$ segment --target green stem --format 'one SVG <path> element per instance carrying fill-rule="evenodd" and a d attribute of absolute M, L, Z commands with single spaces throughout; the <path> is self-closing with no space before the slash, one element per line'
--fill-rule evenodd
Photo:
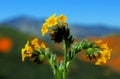
<path fill-rule="evenodd" d="M 63 75 L 63 79 L 66 79 L 67 77 L 66 78 L 67 74 L 67 70 L 66 66 L 67 60 L 66 61 L 67 57 L 66 59 L 67 55 L 67 43 L 65 39 L 64 42 L 64 68 Z"/>
<path fill-rule="evenodd" d="M 49 62 L 51 67 L 52 67 L 55 78 L 56 79 L 61 79 L 61 76 L 59 75 L 61 75 L 59 71 L 55 68 L 55 64 L 54 63 L 49 60 L 51 59 L 48 59 Z"/>
<path fill-rule="evenodd" d="M 55 67 L 54 69 L 54 64 L 51 62 L 49 58 L 47 58 L 48 61 L 53 70 L 54 76 L 57 77 L 56 72 L 57 74 Z M 56 79 L 57 79 L 57 78 L 56 77 Z"/>

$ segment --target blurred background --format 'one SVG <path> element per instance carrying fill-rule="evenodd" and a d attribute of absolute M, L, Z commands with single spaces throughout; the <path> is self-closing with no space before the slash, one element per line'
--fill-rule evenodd
<path fill-rule="evenodd" d="M 53 73 L 52 70 L 47 63 L 39 64 L 35 64 L 30 61 L 26 58 L 24 64 L 21 60 L 21 48 L 23 48 L 27 40 L 29 40 L 32 38 L 36 37 L 42 40 L 44 40 L 48 46 L 50 46 L 51 50 L 59 55 L 59 59 L 61 59 L 62 54 L 63 54 L 61 50 L 62 48 L 61 44 L 54 44 L 47 35 L 44 37 L 41 36 L 41 32 L 40 31 L 42 24 L 45 20 L 47 18 L 53 14 L 54 13 L 55 13 L 59 16 L 61 14 L 68 16 L 68 21 L 71 31 L 71 32 L 76 40 L 74 41 L 79 41 L 83 39 L 95 40 L 100 39 L 101 39 L 107 42 L 111 49 L 113 50 L 111 54 L 111 58 L 106 65 L 101 66 L 97 66 L 89 60 L 82 54 L 77 54 L 72 63 L 72 65 L 68 73 L 68 79 L 120 79 L 120 0 L 33 0 L 1 0 L 0 3 L 0 79 L 54 79 Z"/>

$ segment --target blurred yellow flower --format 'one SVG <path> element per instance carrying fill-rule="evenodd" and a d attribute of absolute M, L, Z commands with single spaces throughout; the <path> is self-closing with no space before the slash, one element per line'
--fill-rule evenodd
<path fill-rule="evenodd" d="M 38 42 L 38 38 L 34 38 L 31 42 L 32 45 L 36 45 Z"/>
<path fill-rule="evenodd" d="M 102 51 L 99 52 L 103 55 L 101 56 L 104 57 L 108 59 L 110 59 L 110 57 L 112 49 L 109 48 L 107 44 L 102 44 L 101 47 Z"/>
<path fill-rule="evenodd" d="M 39 50 L 40 46 L 38 42 L 38 39 L 36 38 L 32 40 L 31 43 L 32 44 L 34 49 L 37 50 Z"/>
<path fill-rule="evenodd" d="M 44 23 L 41 29 L 42 36 L 43 36 L 48 32 L 48 28 L 46 23 Z"/>
<path fill-rule="evenodd" d="M 25 57 L 31 57 L 33 52 L 33 50 L 29 45 L 29 41 L 27 41 L 26 45 L 25 43 L 25 48 L 22 48 L 21 52 L 22 56 L 22 61 L 24 61 Z"/>
<path fill-rule="evenodd" d="M 55 14 L 54 14 L 51 16 L 47 19 L 46 18 L 46 23 L 48 27 L 51 27 L 57 24 L 57 21 L 55 16 L 57 15 Z"/>
<path fill-rule="evenodd" d="M 112 49 L 109 48 L 106 42 L 105 44 L 101 44 L 100 47 L 100 54 L 101 54 L 99 58 L 98 59 L 95 64 L 97 65 L 101 65 L 106 63 L 109 58 L 110 60 L 110 57 Z M 98 42 L 101 43 L 101 41 Z"/>
<path fill-rule="evenodd" d="M 42 48 L 46 49 L 46 47 L 43 41 L 40 45 Z"/>
<path fill-rule="evenodd" d="M 58 17 L 58 22 L 60 20 L 64 23 L 66 23 L 67 17 L 62 14 Z"/>
<path fill-rule="evenodd" d="M 27 43 L 25 45 L 25 49 L 27 53 L 32 53 L 33 51 L 32 47 L 30 46 L 29 45 L 29 41 L 27 41 Z"/>
<path fill-rule="evenodd" d="M 22 55 L 22 60 L 24 63 L 24 59 L 27 57 L 31 57 L 33 55 L 29 53 L 30 54 L 25 53 L 26 50 L 24 49 L 23 48 L 21 53 Z"/>
<path fill-rule="evenodd" d="M 46 20 L 44 24 L 42 25 L 41 32 L 43 37 L 49 30 L 50 32 L 49 28 L 53 26 L 61 27 L 61 24 L 63 26 L 67 26 L 69 24 L 66 23 L 67 17 L 62 14 L 60 16 L 56 16 L 56 14 L 54 14 L 47 19 Z"/>
<path fill-rule="evenodd" d="M 33 46 L 35 50 L 39 50 L 40 48 L 40 47 L 45 49 L 46 47 L 44 43 L 45 42 L 40 42 L 40 44 L 38 38 L 36 38 L 32 40 L 31 43 Z"/>
<path fill-rule="evenodd" d="M 107 43 L 103 44 L 100 46 L 100 48 L 105 49 L 109 49 Z"/>
<path fill-rule="evenodd" d="M 97 65 L 101 65 L 106 63 L 107 59 L 105 58 L 98 58 L 97 62 L 95 64 Z"/>
<path fill-rule="evenodd" d="M 68 24 L 66 23 L 67 17 L 62 14 L 61 15 L 57 17 L 56 16 L 57 20 L 59 26 L 60 24 L 64 26 L 66 26 Z"/>
<path fill-rule="evenodd" d="M 41 42 L 39 43 L 39 41 L 38 38 L 35 38 L 35 39 L 31 40 L 31 44 L 29 45 L 29 41 L 27 41 L 27 43 L 25 44 L 25 48 L 22 48 L 22 50 L 21 49 L 22 61 L 24 61 L 25 58 L 27 57 L 30 57 L 31 58 L 33 53 L 34 53 L 34 50 L 39 50 L 40 48 L 46 49 L 46 46 L 45 46 L 44 42 Z M 31 46 L 30 46 L 31 45 Z"/>

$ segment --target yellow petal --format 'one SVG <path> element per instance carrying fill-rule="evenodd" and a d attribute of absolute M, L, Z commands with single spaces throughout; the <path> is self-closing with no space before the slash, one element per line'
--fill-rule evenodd
<path fill-rule="evenodd" d="M 62 14 L 59 16 L 59 19 L 63 22 L 65 22 L 67 19 L 67 17 Z"/>
<path fill-rule="evenodd" d="M 46 47 L 44 43 L 42 41 L 41 46 L 41 47 L 45 49 Z"/>
<path fill-rule="evenodd" d="M 32 40 L 31 43 L 33 45 L 34 45 L 38 43 L 38 39 L 36 38 Z"/>
<path fill-rule="evenodd" d="M 99 58 L 95 64 L 97 65 L 101 65 L 105 64 L 107 60 L 104 58 Z"/>
<path fill-rule="evenodd" d="M 44 36 L 48 31 L 48 30 L 47 26 L 42 26 L 41 33 L 42 31 L 42 36 Z"/>
<path fill-rule="evenodd" d="M 25 54 L 24 55 L 25 49 L 22 48 L 21 52 L 22 58 L 23 63 L 24 62 Z"/>

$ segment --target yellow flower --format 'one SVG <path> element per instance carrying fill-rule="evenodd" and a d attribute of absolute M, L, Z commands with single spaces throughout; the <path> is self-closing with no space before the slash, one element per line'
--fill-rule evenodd
<path fill-rule="evenodd" d="M 67 17 L 62 14 L 58 17 L 58 20 L 60 20 L 64 23 L 66 23 Z"/>
<path fill-rule="evenodd" d="M 21 51 L 22 56 L 22 60 L 24 63 L 24 59 L 27 57 L 31 57 L 33 55 L 30 53 L 25 53 L 25 49 L 22 49 L 22 53 Z"/>
<path fill-rule="evenodd" d="M 57 19 L 58 25 L 62 24 L 63 26 L 67 26 L 69 24 L 66 23 L 67 17 L 62 14 L 60 16 L 56 17 Z"/>
<path fill-rule="evenodd" d="M 55 16 L 57 15 L 54 14 L 51 16 L 47 19 L 46 18 L 46 23 L 48 27 L 51 27 L 57 24 L 57 21 Z"/>
<path fill-rule="evenodd" d="M 46 23 L 44 23 L 41 30 L 42 36 L 43 36 L 48 32 L 48 28 Z"/>
<path fill-rule="evenodd" d="M 25 48 L 22 48 L 21 53 L 22 57 L 22 61 L 24 61 L 25 57 L 31 57 L 32 56 L 33 50 L 29 45 L 29 41 L 27 41 L 26 45 L 25 43 Z"/>
<path fill-rule="evenodd" d="M 33 51 L 32 47 L 30 46 L 29 45 L 29 41 L 27 41 L 27 43 L 25 45 L 25 49 L 27 53 L 32 53 Z"/>
<path fill-rule="evenodd" d="M 97 62 L 95 64 L 97 65 L 101 65 L 106 63 L 107 59 L 105 58 L 98 58 Z"/>
<path fill-rule="evenodd" d="M 102 51 L 100 51 L 101 55 L 101 58 L 100 56 L 95 64 L 97 65 L 101 65 L 106 63 L 108 59 L 110 59 L 111 50 L 110 49 L 106 49 Z"/>
<path fill-rule="evenodd" d="M 40 46 L 38 42 L 38 39 L 36 38 L 32 40 L 31 43 L 33 46 L 35 50 L 39 50 Z"/>
<path fill-rule="evenodd" d="M 43 48 L 46 49 L 46 47 L 44 43 L 43 42 L 39 45 Z"/>
<path fill-rule="evenodd" d="M 100 47 L 100 54 L 101 54 L 99 58 L 98 59 L 95 64 L 98 65 L 100 65 L 105 64 L 108 59 L 110 59 L 110 57 L 112 49 L 109 48 L 106 42 L 105 44 L 101 44 Z M 101 43 L 101 42 L 100 41 L 100 43 Z"/>
<path fill-rule="evenodd" d="M 46 49 L 46 44 L 45 46 L 44 42 L 40 42 L 39 44 L 39 40 L 36 38 L 32 40 L 31 43 L 33 46 L 35 50 L 39 50 L 41 48 L 39 47 Z"/>
<path fill-rule="evenodd" d="M 34 45 L 38 43 L 38 39 L 36 38 L 32 40 L 31 43 L 33 45 Z"/>
<path fill-rule="evenodd" d="M 56 14 L 54 14 L 47 19 L 46 20 L 44 24 L 42 25 L 41 32 L 43 37 L 47 32 L 50 32 L 51 28 L 53 31 L 53 28 L 50 27 L 54 26 L 59 27 L 64 26 L 68 26 L 67 22 L 66 24 L 67 17 L 62 14 L 61 15 L 57 17 Z M 49 31 L 49 29 L 50 29 L 50 30 Z"/>
<path fill-rule="evenodd" d="M 106 44 L 102 44 L 101 46 L 102 52 L 101 50 L 102 56 L 103 57 L 104 57 L 108 59 L 110 59 L 110 57 L 112 49 L 109 48 L 107 44 L 106 42 Z"/>
<path fill-rule="evenodd" d="M 24 61 L 24 60 L 26 57 L 30 57 L 31 58 L 33 53 L 33 49 L 32 48 L 33 47 L 35 50 L 39 50 L 41 46 L 41 48 L 46 49 L 46 47 L 45 44 L 42 42 L 39 44 L 39 40 L 36 38 L 31 41 L 31 46 L 29 45 L 29 41 L 27 41 L 27 43 L 25 44 L 25 48 L 22 48 L 22 50 L 21 49 L 22 61 Z M 31 46 L 33 46 L 31 47 Z"/>
<path fill-rule="evenodd" d="M 100 51 L 101 55 L 101 57 L 106 57 L 104 58 L 110 59 L 111 52 L 112 50 L 111 49 L 107 49 L 107 50 Z"/>
<path fill-rule="evenodd" d="M 103 44 L 100 46 L 100 48 L 105 49 L 109 49 L 107 43 Z"/>

